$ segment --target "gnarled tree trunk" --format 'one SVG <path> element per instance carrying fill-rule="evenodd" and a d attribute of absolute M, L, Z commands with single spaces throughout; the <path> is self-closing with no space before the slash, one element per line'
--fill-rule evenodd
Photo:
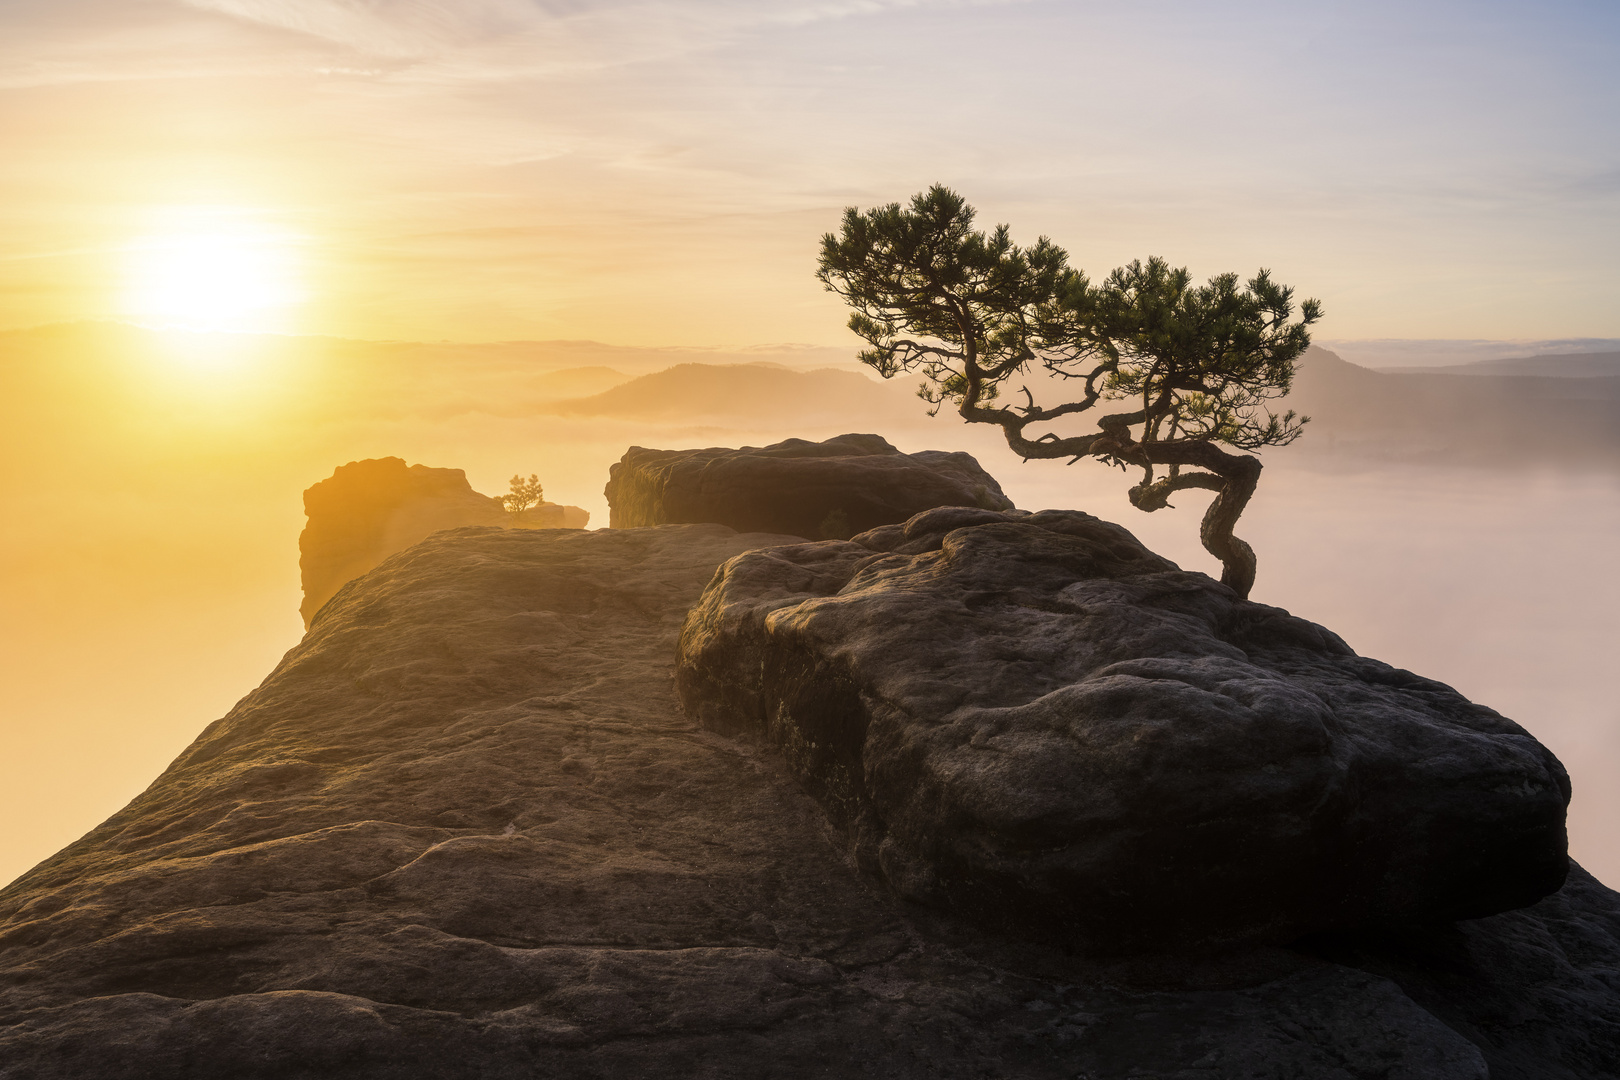
<path fill-rule="evenodd" d="M 1130 490 L 1130 500 L 1141 510 L 1152 511 L 1166 506 L 1168 498 L 1177 491 L 1192 489 L 1214 490 L 1216 494 L 1201 522 L 1200 538 L 1204 548 L 1222 562 L 1221 582 L 1247 599 L 1256 578 L 1257 561 L 1252 547 L 1233 533 L 1236 524 L 1256 488 L 1263 464 L 1255 456 L 1228 454 L 1207 441 L 1185 441 L 1120 444 L 1106 443 L 1106 453 L 1143 466 L 1151 477 Z M 1157 479 L 1151 479 L 1152 465 L 1193 466 L 1205 471 L 1179 472 Z"/>
<path fill-rule="evenodd" d="M 1100 432 L 1065 439 L 1029 440 L 1023 436 L 1023 427 L 1085 408 L 1096 398 L 1049 411 L 1030 407 L 1017 413 L 1007 409 L 989 409 L 979 406 L 980 385 L 972 379 L 958 412 L 968 421 L 994 423 L 1001 427 L 1011 449 L 1025 459 L 1095 456 L 1134 464 L 1145 469 L 1146 479 L 1129 491 L 1132 504 L 1148 512 L 1167 506 L 1170 495 L 1183 490 L 1202 489 L 1217 492 L 1201 523 L 1200 538 L 1204 548 L 1222 562 L 1221 582 L 1246 599 L 1256 579 L 1257 560 L 1252 547 L 1232 532 L 1255 490 L 1263 465 L 1252 455 L 1227 453 L 1210 441 L 1196 439 L 1138 442 L 1130 435 L 1130 425 L 1143 422 L 1146 412 L 1113 414 L 1099 418 Z M 1154 478 L 1154 466 L 1174 466 L 1169 476 Z M 1181 466 L 1192 466 L 1195 471 L 1181 472 Z"/>

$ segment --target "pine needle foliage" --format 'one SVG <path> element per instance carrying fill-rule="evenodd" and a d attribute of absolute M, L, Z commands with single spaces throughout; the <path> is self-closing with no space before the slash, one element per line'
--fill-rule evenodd
<path fill-rule="evenodd" d="M 1011 448 L 1025 458 L 1094 458 L 1143 471 L 1129 497 L 1143 511 L 1159 510 L 1178 490 L 1203 489 L 1217 492 L 1201 527 L 1201 541 L 1223 564 L 1222 580 L 1246 597 L 1255 579 L 1255 554 L 1231 531 L 1259 480 L 1260 462 L 1245 452 L 1297 440 L 1309 418 L 1269 407 L 1291 389 L 1297 359 L 1310 344 L 1309 327 L 1322 316 L 1317 300 L 1295 303 L 1292 291 L 1262 270 L 1246 281 L 1228 272 L 1195 286 L 1188 271 L 1155 257 L 1116 269 L 1096 284 L 1068 262 L 1067 253 L 1044 236 L 1027 248 L 1013 244 L 1006 224 L 987 233 L 973 228 L 975 212 L 958 193 L 937 184 L 903 205 L 845 209 L 840 230 L 822 238 L 817 278 L 853 308 L 848 326 L 869 344 L 859 358 L 886 378 L 920 374 L 919 394 L 934 413 L 948 404 L 968 421 L 999 425 Z M 1073 386 L 1067 400 L 1038 403 L 1028 376 L 1040 375 L 1045 386 Z M 1096 409 L 1094 430 L 1072 433 L 1073 418 Z M 1017 397 L 1003 402 L 1003 389 L 1018 382 Z"/>

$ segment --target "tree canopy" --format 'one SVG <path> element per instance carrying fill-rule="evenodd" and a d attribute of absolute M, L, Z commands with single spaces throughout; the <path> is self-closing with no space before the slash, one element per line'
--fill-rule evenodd
<path fill-rule="evenodd" d="M 1262 270 L 1247 281 L 1226 273 L 1194 286 L 1188 272 L 1156 258 L 1130 263 L 1094 284 L 1045 236 L 1026 249 L 1012 244 L 1006 224 L 987 233 L 973 229 L 975 212 L 960 195 L 938 184 L 902 205 L 845 209 L 840 233 L 823 236 L 817 277 L 853 307 L 849 327 L 870 344 L 859 357 L 887 378 L 903 373 L 922 374 L 919 394 L 937 410 L 950 403 L 967 421 L 999 425 L 1011 449 L 1025 458 L 1094 458 L 1143 472 L 1129 499 L 1144 512 L 1161 509 L 1176 492 L 1197 488 L 1217 493 L 1201 523 L 1201 541 L 1223 564 L 1222 581 L 1246 597 L 1255 581 L 1256 556 L 1232 530 L 1255 489 L 1262 465 L 1249 451 L 1292 443 L 1310 418 L 1271 411 L 1267 404 L 1287 393 L 1321 307 L 1314 299 L 1294 305 L 1293 292 Z M 1040 404 L 1025 379 L 1011 400 L 1002 400 L 1004 383 L 1039 372 L 1075 389 L 1069 400 Z M 1095 429 L 1078 434 L 1059 432 L 1095 408 Z"/>
<path fill-rule="evenodd" d="M 516 474 L 509 480 L 510 494 L 500 497 L 501 501 L 508 512 L 517 513 L 543 502 L 543 488 L 536 474 L 532 474 L 526 481 L 520 474 Z"/>

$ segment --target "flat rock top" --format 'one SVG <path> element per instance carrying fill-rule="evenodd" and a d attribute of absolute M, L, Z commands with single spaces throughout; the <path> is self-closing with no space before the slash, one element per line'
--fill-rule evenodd
<path fill-rule="evenodd" d="M 671 684 L 680 623 L 722 560 L 782 539 L 696 525 L 593 533 L 463 529 L 437 534 L 343 588 L 273 674 L 122 812 L 0 893 L 0 1077 L 21 1078 L 686 1076 L 1413 1077 L 1556 1076 L 1602 1076 L 1620 1059 L 1620 903 L 1577 868 L 1563 891 L 1531 908 L 1400 942 L 1357 938 L 1221 958 L 1106 967 L 980 932 L 892 898 L 854 871 L 815 804 L 793 786 L 770 749 L 709 734 L 680 712 Z"/>
<path fill-rule="evenodd" d="M 663 450 L 632 446 L 612 468 L 605 490 L 613 528 L 716 521 L 741 530 L 764 530 L 809 537 L 845 537 L 882 525 L 904 521 L 921 511 L 940 506 L 969 505 L 1004 509 L 1012 506 L 997 482 L 966 452 L 924 451 L 904 454 L 879 435 L 851 433 L 816 442 L 794 438 L 764 447 Z"/>

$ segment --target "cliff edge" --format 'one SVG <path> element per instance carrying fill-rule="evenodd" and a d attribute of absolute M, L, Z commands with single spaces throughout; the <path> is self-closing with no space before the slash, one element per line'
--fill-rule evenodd
<path fill-rule="evenodd" d="M 1613 1076 L 1620 1049 L 1620 897 L 1572 866 L 1563 888 L 1528 907 L 1470 921 L 1334 931 L 1299 942 L 1096 958 L 908 900 L 858 868 L 842 836 L 770 740 L 709 732 L 679 707 L 673 681 L 678 633 L 720 565 L 746 552 L 798 542 L 709 524 L 599 532 L 465 528 L 434 534 L 344 587 L 274 672 L 125 809 L 0 893 L 0 1075 L 9 1080 L 619 1077 L 1227 1077 L 1484 1078 Z"/>

